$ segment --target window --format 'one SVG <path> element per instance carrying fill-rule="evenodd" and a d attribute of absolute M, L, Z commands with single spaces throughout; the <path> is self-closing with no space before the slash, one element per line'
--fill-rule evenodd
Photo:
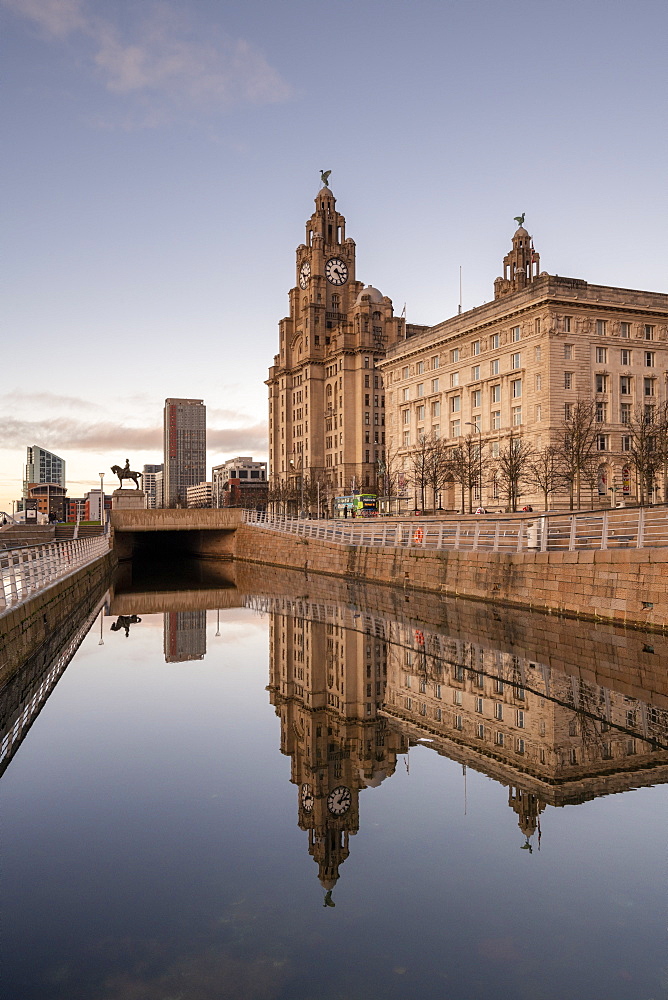
<path fill-rule="evenodd" d="M 650 341 L 654 340 L 654 325 L 644 324 L 644 338 L 646 341 Z"/>
<path fill-rule="evenodd" d="M 420 405 L 416 407 L 416 419 L 419 421 L 423 421 L 425 417 L 425 405 Z"/>
<path fill-rule="evenodd" d="M 410 391 L 408 387 L 405 387 L 402 391 L 402 399 L 405 403 L 406 402 L 408 401 L 410 397 L 409 395 Z"/>
<path fill-rule="evenodd" d="M 630 332 L 631 324 L 628 322 L 621 322 L 620 327 L 620 337 L 627 339 L 630 337 Z"/>
<path fill-rule="evenodd" d="M 511 342 L 518 342 L 520 339 L 520 327 L 516 326 L 511 329 Z"/>
<path fill-rule="evenodd" d="M 654 378 L 643 378 L 644 394 L 645 397 L 649 397 L 654 396 Z"/>
<path fill-rule="evenodd" d="M 564 421 L 571 421 L 572 417 L 573 404 L 568 402 L 564 404 Z"/>
<path fill-rule="evenodd" d="M 440 437 L 440 424 L 433 424 L 431 430 L 432 437 L 437 441 Z"/>
<path fill-rule="evenodd" d="M 482 429 L 481 422 L 481 417 L 478 415 L 473 417 L 471 424 L 473 433 L 480 434 Z"/>
<path fill-rule="evenodd" d="M 503 720 L 503 703 L 494 703 L 494 718 L 499 721 Z"/>
<path fill-rule="evenodd" d="M 439 378 L 435 378 L 431 380 L 431 392 L 436 394 L 439 390 Z"/>
<path fill-rule="evenodd" d="M 596 438 L 596 446 L 598 451 L 608 451 L 608 436 L 604 434 L 598 434 Z"/>
<path fill-rule="evenodd" d="M 504 733 L 497 731 L 495 733 L 495 743 L 497 746 L 504 747 Z"/>
<path fill-rule="evenodd" d="M 603 347 L 596 347 L 596 364 L 607 364 L 607 348 Z"/>
<path fill-rule="evenodd" d="M 521 357 L 520 353 L 515 353 L 511 355 L 511 369 L 519 369 L 521 366 Z"/>
<path fill-rule="evenodd" d="M 621 440 L 622 442 L 622 452 L 631 452 L 631 435 L 623 435 Z"/>
<path fill-rule="evenodd" d="M 403 432 L 403 439 L 402 443 L 404 448 L 410 447 L 410 432 L 411 431 L 407 430 Z"/>
<path fill-rule="evenodd" d="M 421 361 L 416 364 L 416 374 L 424 374 L 425 366 L 424 362 L 422 361 Z"/>
<path fill-rule="evenodd" d="M 573 377 L 574 373 L 568 371 L 564 373 L 564 388 L 569 389 L 573 388 Z"/>
<path fill-rule="evenodd" d="M 497 403 L 501 401 L 501 384 L 496 384 L 491 387 L 491 403 Z"/>
<path fill-rule="evenodd" d="M 620 422 L 626 425 L 630 424 L 631 420 L 631 403 L 622 403 L 620 407 Z"/>
<path fill-rule="evenodd" d="M 542 378 L 541 374 L 536 374 L 535 377 L 535 390 L 537 391 L 541 391 L 542 387 Z"/>
<path fill-rule="evenodd" d="M 493 430 L 499 430 L 501 426 L 501 414 L 499 410 L 496 410 L 491 412 L 491 424 Z"/>
<path fill-rule="evenodd" d="M 460 394 L 455 396 L 451 397 L 451 412 L 460 412 L 461 408 L 461 398 Z"/>
<path fill-rule="evenodd" d="M 484 739 L 484 724 L 480 723 L 476 725 L 476 734 L 479 739 Z"/>
<path fill-rule="evenodd" d="M 516 743 L 516 752 L 519 754 L 524 754 L 525 750 L 525 742 L 523 738 L 517 738 Z"/>
<path fill-rule="evenodd" d="M 542 419 L 542 408 L 541 404 L 535 404 L 535 416 L 534 418 L 536 422 L 540 422 Z"/>
<path fill-rule="evenodd" d="M 477 340 L 471 343 L 471 354 L 474 356 L 479 356 L 481 349 L 481 341 Z"/>
<path fill-rule="evenodd" d="M 471 395 L 471 402 L 472 408 L 480 408 L 482 399 L 482 394 L 481 390 L 474 390 Z"/>
<path fill-rule="evenodd" d="M 605 393 L 607 390 L 607 380 L 606 375 L 600 373 L 595 375 L 595 389 L 596 393 Z"/>
<path fill-rule="evenodd" d="M 436 683 L 434 689 L 435 697 L 441 700 L 442 696 L 441 684 Z"/>
<path fill-rule="evenodd" d="M 493 441 L 491 444 L 491 456 L 494 458 L 498 458 L 500 454 L 500 443 L 497 441 Z M 493 490 L 494 499 L 498 498 L 498 485 L 495 477 L 494 479 Z"/>
<path fill-rule="evenodd" d="M 563 326 L 564 332 L 571 332 L 571 324 L 572 316 L 563 316 Z"/>
<path fill-rule="evenodd" d="M 653 351 L 645 351 L 645 367 L 653 367 L 655 363 L 655 355 Z"/>
<path fill-rule="evenodd" d="M 480 378 L 480 367 L 481 366 L 477 365 L 472 367 L 471 372 L 471 381 L 478 381 Z"/>
<path fill-rule="evenodd" d="M 431 416 L 434 417 L 440 416 L 440 401 L 437 400 L 431 403 Z"/>
<path fill-rule="evenodd" d="M 620 394 L 625 395 L 631 395 L 631 376 L 620 376 Z"/>
<path fill-rule="evenodd" d="M 518 728 L 524 728 L 525 722 L 525 715 L 524 710 L 517 709 L 516 722 Z"/>
<path fill-rule="evenodd" d="M 454 690 L 453 693 L 453 704 L 457 705 L 461 707 L 463 698 L 461 690 Z"/>
<path fill-rule="evenodd" d="M 431 366 L 432 370 L 434 370 L 438 369 L 439 365 L 439 357 L 440 356 L 436 355 L 431 357 Z"/>
<path fill-rule="evenodd" d="M 483 714 L 484 704 L 483 698 L 479 697 L 475 697 L 475 711 L 480 714 Z"/>
<path fill-rule="evenodd" d="M 406 366 L 402 368 L 402 376 L 404 380 L 408 378 L 409 376 L 409 368 L 410 367 Z"/>
<path fill-rule="evenodd" d="M 540 334 L 541 326 L 541 319 L 539 318 L 535 318 L 534 323 L 534 333 L 536 334 Z"/>
<path fill-rule="evenodd" d="M 450 387 L 457 387 L 459 384 L 459 371 L 455 372 L 452 372 L 450 376 Z"/>
<path fill-rule="evenodd" d="M 459 349 L 455 348 L 450 351 L 450 359 L 451 363 L 455 363 L 459 361 Z"/>
<path fill-rule="evenodd" d="M 522 395 L 522 379 L 512 380 L 510 384 L 511 386 L 511 398 L 520 398 Z"/>
<path fill-rule="evenodd" d="M 424 394 L 424 383 L 418 383 L 416 387 L 416 398 L 421 398 Z"/>
<path fill-rule="evenodd" d="M 519 426 L 522 422 L 522 410 L 521 406 L 517 406 L 512 408 L 512 422 L 514 426 Z"/>
<path fill-rule="evenodd" d="M 458 730 L 463 730 L 463 719 L 461 715 L 458 714 L 454 716 L 454 727 Z"/>
<path fill-rule="evenodd" d="M 632 357 L 630 349 L 621 349 L 620 356 L 621 364 L 626 366 L 631 364 L 631 357 Z"/>
<path fill-rule="evenodd" d="M 490 362 L 490 375 L 494 376 L 499 374 L 499 361 L 500 360 L 496 359 Z"/>
<path fill-rule="evenodd" d="M 607 336 L 607 320 L 596 320 L 596 332 L 597 336 Z"/>
<path fill-rule="evenodd" d="M 607 402 L 596 401 L 596 422 L 600 423 L 603 422 L 603 423 L 607 422 Z"/>
<path fill-rule="evenodd" d="M 564 359 L 569 360 L 573 359 L 573 344 L 564 344 Z"/>
<path fill-rule="evenodd" d="M 540 345 L 539 345 L 535 347 L 535 360 L 540 363 L 542 355 L 542 350 Z"/>
<path fill-rule="evenodd" d="M 500 339 L 499 334 L 493 334 L 490 338 L 490 349 L 497 349 L 500 345 Z"/>
<path fill-rule="evenodd" d="M 461 423 L 459 419 L 451 421 L 451 436 L 456 437 L 460 436 L 461 432 Z"/>

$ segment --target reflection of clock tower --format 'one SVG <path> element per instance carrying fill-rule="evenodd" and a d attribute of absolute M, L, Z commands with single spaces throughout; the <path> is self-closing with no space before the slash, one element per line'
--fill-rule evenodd
<path fill-rule="evenodd" d="M 386 643 L 365 633 L 347 629 L 338 624 L 271 615 L 271 699 L 281 720 L 281 750 L 292 758 L 291 780 L 298 788 L 299 827 L 309 833 L 309 853 L 317 863 L 321 885 L 331 892 L 339 876 L 339 867 L 349 855 L 349 837 L 359 830 L 359 793 L 363 788 L 376 786 L 394 771 L 397 753 L 407 750 L 407 742 L 379 715 L 386 668 Z"/>
<path fill-rule="evenodd" d="M 323 174 L 325 185 L 315 198 L 315 211 L 306 224 L 306 242 L 296 250 L 296 284 L 289 293 L 290 314 L 279 323 L 280 344 L 268 377 L 270 403 L 269 426 L 271 475 L 274 482 L 296 485 L 320 483 L 323 496 L 353 489 L 375 489 L 377 471 L 385 455 L 385 402 L 382 378 L 373 363 L 383 357 L 387 346 L 404 337 L 404 319 L 393 317 L 392 302 L 376 289 L 356 280 L 355 241 L 345 236 L 345 218 L 336 209 L 336 200 Z"/>

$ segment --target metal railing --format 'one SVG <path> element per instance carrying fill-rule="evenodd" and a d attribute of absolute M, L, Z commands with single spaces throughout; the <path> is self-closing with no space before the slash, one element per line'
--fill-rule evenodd
<path fill-rule="evenodd" d="M 107 553 L 110 547 L 109 535 L 10 549 L 0 552 L 0 611 L 19 603 L 50 584 Z"/>
<path fill-rule="evenodd" d="M 274 516 L 249 510 L 244 512 L 244 522 L 276 531 L 290 533 L 305 539 L 319 539 L 344 545 L 384 546 L 417 549 L 437 549 L 461 551 L 525 552 L 594 549 L 639 548 L 668 546 L 668 509 L 639 507 L 589 512 L 544 514 L 515 517 L 470 516 L 461 518 L 405 520 L 363 519 L 345 520 L 313 520 Z"/>

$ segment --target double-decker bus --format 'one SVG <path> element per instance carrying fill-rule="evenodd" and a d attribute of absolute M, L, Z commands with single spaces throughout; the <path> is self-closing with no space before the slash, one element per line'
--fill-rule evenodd
<path fill-rule="evenodd" d="M 335 517 L 357 516 L 368 517 L 377 515 L 377 496 L 374 494 L 356 494 L 352 495 L 344 496 L 334 498 L 334 513 Z"/>

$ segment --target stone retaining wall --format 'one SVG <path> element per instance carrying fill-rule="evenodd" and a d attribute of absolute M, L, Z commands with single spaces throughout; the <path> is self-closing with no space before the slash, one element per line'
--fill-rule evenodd
<path fill-rule="evenodd" d="M 102 595 L 108 587 L 115 558 L 111 552 L 91 563 L 63 577 L 24 601 L 4 611 L 0 616 L 0 686 L 4 685 L 20 664 L 33 654 L 57 631 L 67 627 L 70 617 L 77 621 L 81 616 L 81 610 L 88 602 L 91 594 Z"/>
<path fill-rule="evenodd" d="M 235 559 L 344 577 L 348 579 L 410 588 L 415 590 L 501 603 L 508 606 L 617 622 L 644 628 L 663 629 L 668 625 L 668 548 L 598 550 L 534 553 L 460 552 L 341 545 L 263 529 L 253 525 L 240 525 L 235 534 Z"/>

